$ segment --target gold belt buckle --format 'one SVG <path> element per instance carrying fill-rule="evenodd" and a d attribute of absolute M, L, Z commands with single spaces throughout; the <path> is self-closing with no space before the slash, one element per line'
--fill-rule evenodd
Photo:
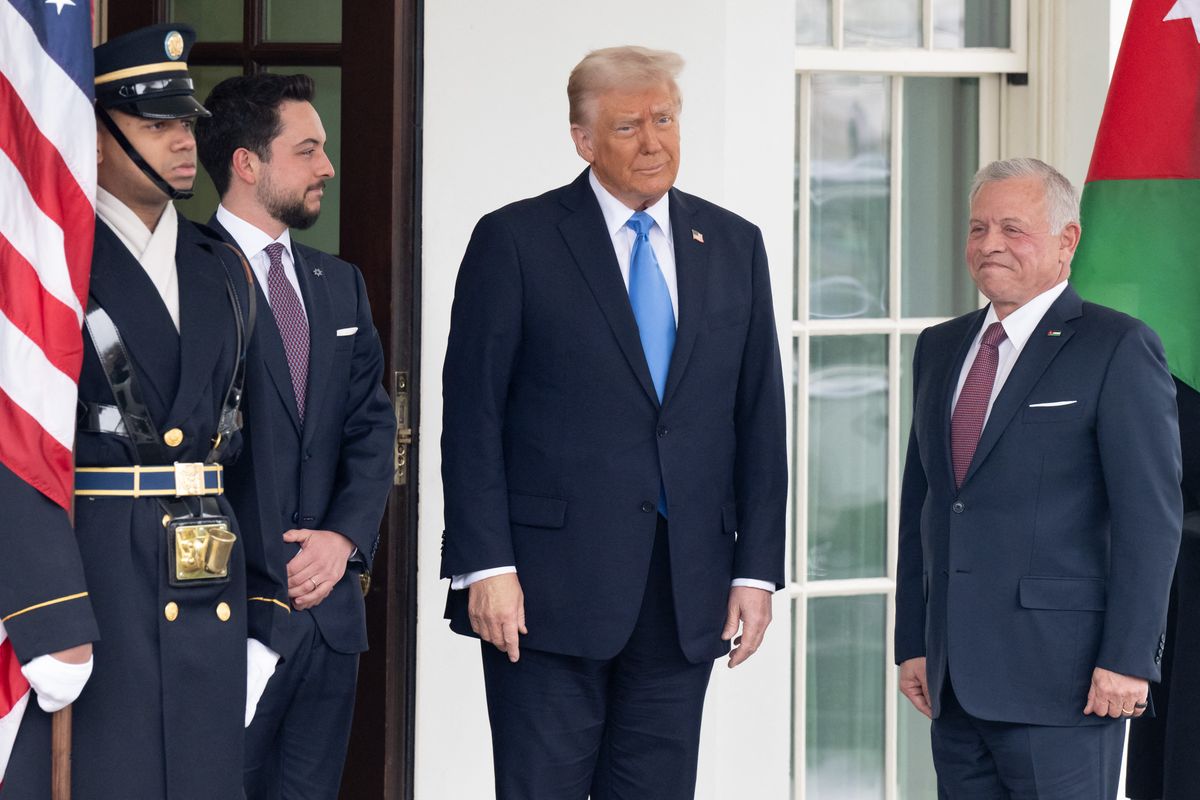
<path fill-rule="evenodd" d="M 228 577 L 228 565 L 236 537 L 224 519 L 215 518 L 199 521 L 195 524 L 173 523 L 175 551 L 175 582 L 184 582 L 198 580 L 222 579 Z"/>
<path fill-rule="evenodd" d="M 204 464 L 200 462 L 174 462 L 176 496 L 199 496 L 205 494 L 205 481 Z"/>

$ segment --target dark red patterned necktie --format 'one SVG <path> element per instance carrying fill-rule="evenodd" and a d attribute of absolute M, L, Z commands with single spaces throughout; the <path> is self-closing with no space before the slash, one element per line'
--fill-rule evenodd
<path fill-rule="evenodd" d="M 968 374 L 953 412 L 951 430 L 953 463 L 956 487 L 961 487 L 976 449 L 983 427 L 995 380 L 998 363 L 998 348 L 1007 336 L 1001 324 L 998 320 L 988 326 L 982 338 L 978 352 Z"/>
<path fill-rule="evenodd" d="M 286 277 L 282 262 L 283 244 L 273 243 L 264 248 L 269 258 L 268 285 L 269 302 L 284 345 L 296 399 L 299 418 L 303 423 L 305 411 L 305 403 L 309 355 L 309 328 L 305 314 L 296 291 Z"/>

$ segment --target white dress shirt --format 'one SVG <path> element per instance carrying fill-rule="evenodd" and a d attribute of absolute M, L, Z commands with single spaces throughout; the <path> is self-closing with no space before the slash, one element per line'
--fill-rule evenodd
<path fill-rule="evenodd" d="M 589 183 L 599 203 L 614 249 L 627 293 L 629 286 L 630 262 L 632 247 L 636 239 L 636 232 L 626 224 L 635 212 L 608 192 L 599 182 L 593 173 L 589 170 Z M 678 322 L 679 313 L 676 262 L 669 215 L 669 194 L 664 194 L 661 200 L 644 210 L 655 222 L 647 235 L 670 294 L 676 326 Z"/>
<path fill-rule="evenodd" d="M 307 317 L 307 312 L 295 268 L 289 229 L 285 228 L 283 232 L 278 238 L 274 239 L 257 227 L 235 215 L 223 206 L 219 205 L 215 215 L 217 220 L 228 232 L 249 262 L 261 289 L 269 305 L 271 301 L 268 287 L 269 257 L 265 250 L 267 246 L 274 243 L 284 245 L 281 259 L 285 276 L 294 289 L 301 308 Z"/>
<path fill-rule="evenodd" d="M 610 235 L 618 264 L 627 292 L 629 285 L 630 257 L 637 232 L 625 225 L 635 212 L 607 191 L 600 183 L 593 172 L 589 170 L 589 183 L 597 199 Z M 670 294 L 676 326 L 679 318 L 678 285 L 674 246 L 670 227 L 669 193 L 644 211 L 656 222 L 649 231 L 648 237 Z M 505 566 L 452 576 L 451 589 L 461 590 L 480 580 L 517 571 L 515 566 Z M 765 581 L 737 578 L 732 581 L 732 586 L 745 586 L 775 592 L 775 584 Z"/>
<path fill-rule="evenodd" d="M 1001 322 L 1007 338 L 999 344 L 997 369 L 994 383 L 984 419 L 985 426 L 994 403 L 1023 348 L 1050 307 L 1066 288 L 1067 284 L 1065 280 L 1050 289 L 1038 295 L 1011 313 Z M 962 367 L 953 399 L 952 412 L 957 403 L 971 367 L 978 353 L 983 334 L 989 325 L 998 319 L 994 306 L 989 306 L 982 327 L 972 343 Z"/>
<path fill-rule="evenodd" d="M 147 273 L 163 301 L 177 331 L 180 326 L 180 310 L 177 268 L 175 258 L 178 229 L 178 217 L 173 203 L 167 203 L 153 232 L 144 223 L 127 205 L 105 189 L 97 187 L 96 213 L 116 235 Z"/>

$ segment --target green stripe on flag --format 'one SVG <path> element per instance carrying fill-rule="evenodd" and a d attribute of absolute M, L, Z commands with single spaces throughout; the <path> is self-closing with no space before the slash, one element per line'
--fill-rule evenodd
<path fill-rule="evenodd" d="M 1200 180 L 1114 180 L 1089 182 L 1083 191 L 1081 214 L 1082 238 L 1072 265 L 1071 282 L 1085 299 L 1120 310 L 1146 322 L 1162 339 L 1171 371 L 1181 380 L 1200 391 Z"/>

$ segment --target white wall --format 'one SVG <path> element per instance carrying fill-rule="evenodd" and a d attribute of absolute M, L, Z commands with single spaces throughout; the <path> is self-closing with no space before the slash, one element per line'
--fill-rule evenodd
<path fill-rule="evenodd" d="M 423 292 L 420 491 L 416 784 L 417 800 L 492 797 L 490 749 L 477 642 L 450 633 L 441 618 L 446 582 L 438 580 L 439 541 L 443 525 L 439 451 L 441 404 L 440 377 L 456 271 L 475 220 L 495 207 L 570 182 L 585 165 L 574 153 L 569 135 L 565 86 L 570 68 L 592 48 L 631 43 L 676 50 L 688 61 L 680 82 L 684 97 L 682 165 L 678 185 L 742 214 L 762 227 L 771 261 L 780 329 L 789 342 L 792 243 L 794 91 L 793 3 L 734 0 L 611 0 L 603 4 L 573 0 L 428 0 L 425 4 L 425 48 L 423 190 Z M 779 597 L 767 645 L 747 664 L 732 672 L 717 664 L 707 705 L 698 798 L 784 798 L 789 786 L 789 722 L 791 713 L 789 611 L 785 597 Z"/>

